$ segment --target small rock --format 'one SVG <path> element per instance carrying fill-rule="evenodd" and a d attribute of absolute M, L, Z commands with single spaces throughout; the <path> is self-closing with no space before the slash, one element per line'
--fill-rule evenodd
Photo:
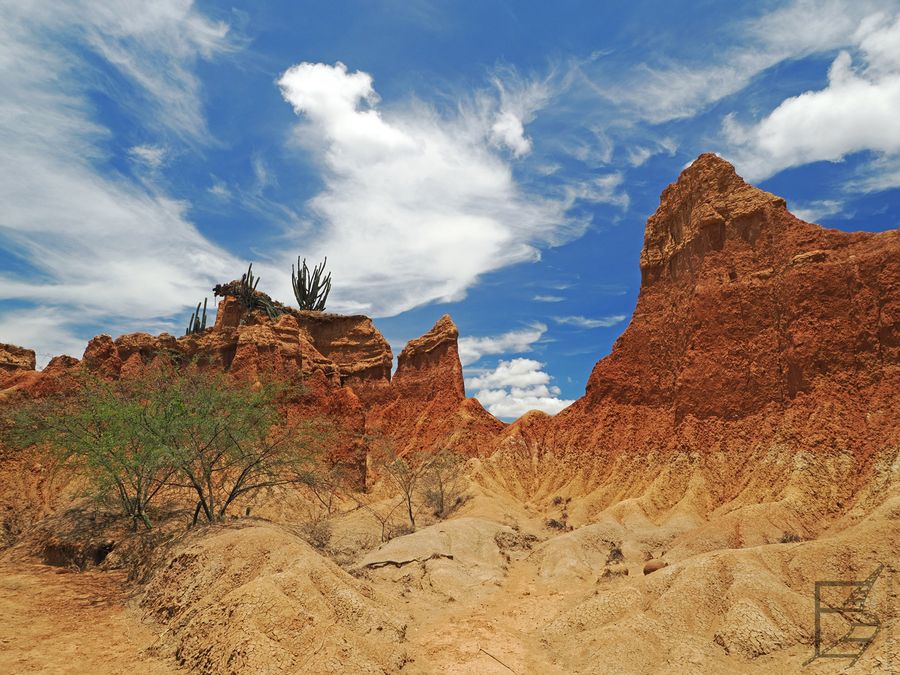
<path fill-rule="evenodd" d="M 644 576 L 668 566 L 668 563 L 662 560 L 658 559 L 654 559 L 647 562 L 643 569 Z"/>

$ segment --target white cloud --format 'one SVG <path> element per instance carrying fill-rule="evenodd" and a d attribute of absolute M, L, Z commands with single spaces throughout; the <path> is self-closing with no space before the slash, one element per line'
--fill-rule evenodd
<path fill-rule="evenodd" d="M 900 187 L 900 155 L 883 155 L 858 168 L 854 176 L 844 185 L 846 192 L 857 192 L 870 193 Z"/>
<path fill-rule="evenodd" d="M 539 245 L 556 245 L 581 233 L 586 224 L 566 217 L 573 198 L 548 199 L 525 193 L 516 182 L 507 159 L 498 154 L 491 139 L 493 124 L 505 103 L 512 111 L 511 96 L 494 102 L 492 111 L 482 96 L 474 106 L 461 105 L 452 116 L 443 115 L 418 102 L 381 109 L 371 76 L 363 71 L 350 72 L 344 65 L 302 63 L 287 70 L 278 82 L 284 97 L 304 119 L 297 132 L 304 147 L 310 149 L 321 166 L 325 188 L 307 204 L 323 226 L 316 240 L 303 239 L 301 254 L 312 260 L 328 257 L 336 281 L 331 304 L 340 311 L 361 311 L 374 316 L 388 316 L 434 301 L 459 301 L 482 274 L 516 263 L 539 259 Z M 289 280 L 282 273 L 273 272 L 287 293 Z"/>
<path fill-rule="evenodd" d="M 849 154 L 868 150 L 892 156 L 900 153 L 900 16 L 873 15 L 864 20 L 852 37 L 860 55 L 857 64 L 849 51 L 841 51 L 831 65 L 826 88 L 816 91 L 810 91 L 787 99 L 761 121 L 748 127 L 740 125 L 732 115 L 725 119 L 725 135 L 735 147 L 735 163 L 750 180 L 764 179 L 784 169 L 817 161 L 839 161 Z"/>
<path fill-rule="evenodd" d="M 213 184 L 209 187 L 207 189 L 209 193 L 218 198 L 226 201 L 230 199 L 232 195 L 231 191 L 223 181 L 215 180 Z"/>
<path fill-rule="evenodd" d="M 233 48 L 227 39 L 228 27 L 226 23 L 212 21 L 195 9 L 191 0 L 161 0 L 151 3 L 135 0 L 120 0 L 114 3 L 89 0 L 63 2 L 4 3 L 3 22 L 13 45 L 29 42 L 34 47 L 52 50 L 50 55 L 36 54 L 38 65 L 48 65 L 48 59 L 56 60 L 62 51 L 62 43 L 75 39 L 137 86 L 132 95 L 122 96 L 117 90 L 117 103 L 127 107 L 144 122 L 160 130 L 166 130 L 186 139 L 204 139 L 207 133 L 200 95 L 200 83 L 194 72 L 195 63 Z M 82 79 L 90 79 L 89 65 L 79 60 L 77 64 Z M 60 64 L 62 73 L 72 73 L 64 59 Z M 37 64 L 17 64 L 27 68 Z"/>
<path fill-rule="evenodd" d="M 628 151 L 628 163 L 633 167 L 638 167 L 643 165 L 654 153 L 650 148 L 638 146 Z"/>
<path fill-rule="evenodd" d="M 458 344 L 460 359 L 463 366 L 470 365 L 486 355 L 491 355 L 528 352 L 532 350 L 532 346 L 541 339 L 547 329 L 547 325 L 536 323 L 530 327 L 506 332 L 495 336 L 472 337 L 468 336 L 459 339 Z"/>
<path fill-rule="evenodd" d="M 577 316 L 566 316 L 554 317 L 554 321 L 560 324 L 575 326 L 581 328 L 591 329 L 603 327 L 611 327 L 623 322 L 627 317 L 624 315 L 613 315 L 595 318 L 591 318 L 575 315 Z"/>
<path fill-rule="evenodd" d="M 251 165 L 254 177 L 254 184 L 251 192 L 259 196 L 270 186 L 277 184 L 276 178 L 269 168 L 266 162 L 259 156 L 257 155 L 252 158 Z"/>
<path fill-rule="evenodd" d="M 500 98 L 499 109 L 496 114 L 490 132 L 490 139 L 495 146 L 509 148 L 517 158 L 531 153 L 533 141 L 525 135 L 525 124 L 533 120 L 536 111 L 545 106 L 550 96 L 550 88 L 547 81 L 525 81 L 514 71 L 508 69 L 497 73 L 492 80 Z M 489 108 L 491 101 L 486 101 Z"/>
<path fill-rule="evenodd" d="M 608 203 L 618 206 L 623 209 L 627 209 L 630 203 L 630 198 L 627 192 L 621 191 L 620 188 L 624 182 L 624 175 L 620 172 L 615 172 L 597 177 L 591 180 L 568 188 L 570 199 L 576 199 L 594 203 Z"/>
<path fill-rule="evenodd" d="M 147 144 L 130 147 L 129 154 L 135 160 L 143 164 L 152 171 L 158 170 L 162 165 L 166 157 L 166 148 L 159 146 Z"/>
<path fill-rule="evenodd" d="M 0 311 L 0 341 L 32 349 L 36 351 L 37 368 L 42 368 L 54 356 L 64 354 L 81 358 L 87 342 L 74 334 L 72 327 L 68 323 L 73 318 L 58 307 L 42 306 L 24 310 Z"/>
<path fill-rule="evenodd" d="M 652 143 L 650 147 L 639 145 L 632 147 L 627 154 L 627 161 L 633 167 L 640 167 L 651 157 L 660 153 L 664 152 L 670 156 L 674 155 L 678 147 L 678 143 L 670 137 L 666 137 Z"/>
<path fill-rule="evenodd" d="M 896 6 L 891 0 L 858 0 L 852 3 L 841 0 L 796 0 L 757 18 L 743 21 L 719 31 L 714 39 L 722 39 L 722 46 L 713 52 L 704 48 L 702 59 L 673 61 L 650 54 L 647 60 L 628 66 L 607 58 L 594 58 L 574 65 L 570 80 L 612 104 L 632 122 L 639 120 L 655 124 L 672 120 L 692 117 L 713 103 L 741 90 L 759 73 L 783 61 L 850 45 L 859 22 L 878 9 Z"/>
<path fill-rule="evenodd" d="M 536 295 L 531 299 L 538 302 L 552 303 L 561 302 L 565 300 L 565 298 L 561 296 L 551 295 Z"/>
<path fill-rule="evenodd" d="M 225 29 L 204 19 L 185 2 L 142 3 L 25 3 L 4 5 L 0 29 L 0 167 L 0 246 L 26 270 L 15 274 L 0 272 L 0 300 L 14 300 L 40 306 L 6 310 L 0 328 L 0 341 L 17 341 L 43 354 L 60 348 L 73 352 L 78 326 L 93 322 L 105 326 L 124 325 L 129 321 L 150 321 L 182 311 L 204 296 L 216 280 L 233 277 L 243 264 L 204 238 L 186 218 L 186 204 L 170 198 L 150 184 L 132 182 L 105 166 L 106 157 L 101 150 L 112 133 L 95 122 L 87 88 L 99 86 L 92 77 L 93 59 L 82 58 L 85 45 L 118 69 L 147 97 L 147 110 L 171 131 L 196 138 L 205 132 L 191 64 L 217 51 Z M 153 162 L 153 143 L 134 153 Z M 49 315 L 57 328 L 47 327 Z"/>
<path fill-rule="evenodd" d="M 843 206 L 843 202 L 836 200 L 818 200 L 790 208 L 791 212 L 799 218 L 807 222 L 814 223 L 818 223 L 821 219 L 841 213 Z"/>
<path fill-rule="evenodd" d="M 497 146 L 505 146 L 512 150 L 516 157 L 521 157 L 531 152 L 532 144 L 530 139 L 525 136 L 523 121 L 514 114 L 508 111 L 500 112 L 491 129 L 491 139 Z"/>
<path fill-rule="evenodd" d="M 479 376 L 466 379 L 466 386 L 475 392 L 474 395 L 490 413 L 503 418 L 516 418 L 531 410 L 541 410 L 553 415 L 574 402 L 559 398 L 560 389 L 550 383 L 553 378 L 543 370 L 544 364 L 531 359 L 518 358 L 507 361 L 500 361 L 495 369 Z"/>

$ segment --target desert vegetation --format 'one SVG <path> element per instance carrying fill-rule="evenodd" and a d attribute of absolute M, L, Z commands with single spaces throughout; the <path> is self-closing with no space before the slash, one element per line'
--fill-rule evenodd
<path fill-rule="evenodd" d="M 207 329 L 202 304 L 193 312 L 186 338 L 140 334 L 95 337 L 80 360 L 60 356 L 40 372 L 19 348 L 0 351 L 7 372 L 0 384 L 0 511 L 0 616 L 0 672 L 63 671 L 109 657 L 96 672 L 121 672 L 135 662 L 155 661 L 153 672 L 505 672 L 795 672 L 817 652 L 813 606 L 819 581 L 857 586 L 845 604 L 870 632 L 857 645 L 860 672 L 889 672 L 898 617 L 891 584 L 897 524 L 895 361 L 873 336 L 895 295 L 878 289 L 897 253 L 896 235 L 838 240 L 793 218 L 771 194 L 754 192 L 716 157 L 704 156 L 665 192 L 660 211 L 649 222 L 639 308 L 612 355 L 597 364 L 584 397 L 556 416 L 528 415 L 506 426 L 466 395 L 456 326 L 448 316 L 403 349 L 393 370 L 391 346 L 366 317 L 321 314 L 330 283 L 322 264 L 309 273 L 302 258 L 293 274 L 301 312 L 268 298 L 250 266 L 242 278 L 215 288 L 228 318 Z M 734 214 L 720 248 L 706 249 L 710 203 Z M 804 346 L 788 353 L 773 340 L 756 340 L 761 325 Z M 871 289 L 843 303 L 847 277 Z M 752 256 L 744 238 L 748 221 L 761 229 Z M 818 318 L 832 311 L 870 319 L 849 323 Z M 788 330 L 778 316 L 789 305 L 798 311 Z M 838 344 L 862 360 L 833 359 Z M 838 624 L 828 624 L 826 639 L 841 640 Z M 748 380 L 745 353 L 760 367 Z M 678 237 L 690 248 L 665 248 Z"/>
<path fill-rule="evenodd" d="M 123 514 L 150 529 L 152 525 L 148 508 L 163 492 L 178 488 L 193 494 L 196 501 L 192 523 L 202 515 L 207 522 L 222 521 L 237 498 L 280 485 L 309 482 L 307 475 L 323 443 L 322 432 L 305 423 L 287 424 L 278 409 L 279 398 L 286 395 L 286 386 L 258 383 L 253 386 L 218 373 L 201 370 L 194 365 L 178 366 L 161 359 L 141 380 L 126 378 L 110 381 L 85 372 L 77 374 L 74 388 L 64 394 L 23 404 L 13 414 L 14 439 L 20 447 L 39 446 L 86 478 L 92 495 L 100 501 L 115 501 Z"/>
<path fill-rule="evenodd" d="M 216 284 L 213 289 L 214 297 L 232 297 L 238 300 L 246 316 L 255 311 L 262 311 L 270 320 L 292 311 L 289 307 L 258 290 L 261 277 L 254 275 L 252 262 L 240 279 L 223 284 Z M 327 257 L 310 272 L 305 259 L 298 258 L 297 266 L 291 265 L 292 289 L 300 310 L 323 312 L 331 289 L 331 273 L 324 274 Z M 199 305 L 190 319 L 186 335 L 202 332 L 206 325 L 206 305 L 204 300 L 202 315 Z"/>
<path fill-rule="evenodd" d="M 381 542 L 385 542 L 396 536 L 416 531 L 418 517 L 424 509 L 434 518 L 441 519 L 450 515 L 464 500 L 464 459 L 450 450 L 428 451 L 413 451 L 400 455 L 390 446 L 376 446 L 370 456 L 374 475 L 380 477 L 390 496 L 386 501 L 378 495 L 358 494 L 354 497 L 358 505 L 372 515 L 380 527 Z M 396 521 L 397 512 L 405 512 L 406 524 L 400 526 Z"/>
<path fill-rule="evenodd" d="M 327 257 L 310 272 L 305 259 L 298 258 L 296 271 L 292 264 L 292 285 L 295 298 L 301 310 L 318 311 L 323 311 L 331 288 L 331 272 L 323 277 L 324 269 L 327 262 Z"/>

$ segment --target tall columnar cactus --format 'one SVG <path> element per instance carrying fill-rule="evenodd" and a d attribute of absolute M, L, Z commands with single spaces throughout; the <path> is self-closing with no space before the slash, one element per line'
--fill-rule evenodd
<path fill-rule="evenodd" d="M 256 288 L 259 284 L 260 278 L 253 275 L 252 270 L 252 263 L 250 263 L 247 272 L 242 276 L 238 296 L 247 309 L 252 309 L 254 306 Z"/>
<path fill-rule="evenodd" d="M 327 259 L 317 265 L 311 274 L 304 258 L 302 264 L 299 255 L 296 270 L 292 264 L 292 282 L 294 293 L 300 309 L 305 310 L 321 311 L 325 309 L 325 304 L 331 289 L 331 272 L 322 278 Z"/>
<path fill-rule="evenodd" d="M 199 334 L 206 330 L 207 310 L 207 300 L 205 297 L 202 306 L 202 315 L 201 312 L 201 305 L 199 302 L 190 319 L 185 335 Z"/>

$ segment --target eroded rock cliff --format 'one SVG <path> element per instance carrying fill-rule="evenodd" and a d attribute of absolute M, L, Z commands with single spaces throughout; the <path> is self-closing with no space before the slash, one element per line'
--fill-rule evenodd
<path fill-rule="evenodd" d="M 620 517 L 686 524 L 719 515 L 718 532 L 732 530 L 736 545 L 762 542 L 779 528 L 817 532 L 854 509 L 861 513 L 884 497 L 900 446 L 898 321 L 900 317 L 900 232 L 846 233 L 803 222 L 787 211 L 783 200 L 745 183 L 728 162 L 708 153 L 693 163 L 662 194 L 659 210 L 648 220 L 641 262 L 642 284 L 634 317 L 607 357 L 596 363 L 583 397 L 554 417 L 528 415 L 504 430 L 486 474 L 523 498 L 543 500 L 568 489 L 592 493 L 590 512 L 615 506 Z M 683 547 L 711 546 L 694 538 Z"/>

